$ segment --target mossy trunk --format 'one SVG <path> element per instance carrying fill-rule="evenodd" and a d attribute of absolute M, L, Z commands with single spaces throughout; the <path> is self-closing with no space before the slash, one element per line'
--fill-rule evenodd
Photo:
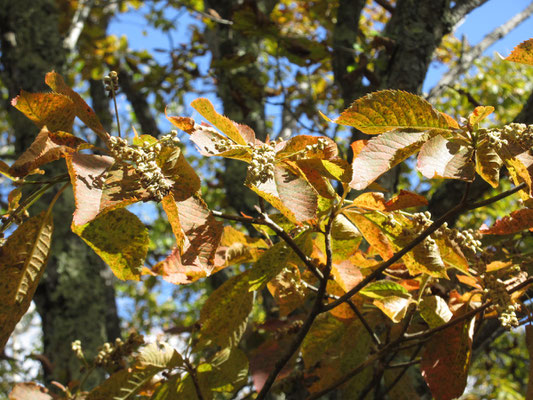
<path fill-rule="evenodd" d="M 72 192 L 68 191 L 54 208 L 55 228 L 51 254 L 46 271 L 34 298 L 39 313 L 42 319 L 44 354 L 54 368 L 45 372 L 46 381 L 55 380 L 65 384 L 80 377 L 80 365 L 71 350 L 71 342 L 80 339 L 88 356 L 94 355 L 98 346 L 120 334 L 112 281 L 109 270 L 99 259 L 92 250 L 70 231 L 73 208 Z M 59 14 L 55 0 L 0 0 L 1 80 L 11 99 L 22 89 L 32 92 L 50 90 L 44 86 L 44 75 L 51 70 L 61 72 L 66 70 L 66 53 L 63 47 L 63 39 L 59 30 Z M 11 106 L 6 104 L 13 134 L 15 138 L 17 155 L 30 145 L 38 132 L 38 128 Z M 87 388 L 94 385 L 104 376 L 94 373 L 87 382 Z M 56 165 L 47 172 L 55 174 L 65 171 L 64 165 Z M 44 208 L 51 197 L 47 196 L 33 208 Z"/>

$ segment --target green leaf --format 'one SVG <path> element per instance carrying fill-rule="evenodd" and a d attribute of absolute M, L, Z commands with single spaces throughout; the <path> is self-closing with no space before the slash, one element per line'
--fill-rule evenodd
<path fill-rule="evenodd" d="M 11 101 L 11 104 L 25 115 L 36 125 L 40 128 L 46 126 L 51 131 L 72 131 L 72 127 L 75 116 L 72 101 L 67 97 L 58 93 L 30 93 L 22 90 L 20 94 Z"/>
<path fill-rule="evenodd" d="M 4 348 L 10 335 L 18 322 L 28 309 L 38 284 L 44 272 L 50 249 L 53 226 L 51 207 L 49 210 L 29 219 L 19 226 L 7 240 L 0 250 L 0 350 Z"/>
<path fill-rule="evenodd" d="M 368 297 L 375 299 L 382 299 L 391 296 L 410 297 L 408 291 L 401 285 L 393 281 L 387 280 L 381 280 L 379 281 L 372 282 L 365 286 L 359 293 Z"/>
<path fill-rule="evenodd" d="M 245 272 L 228 280 L 213 292 L 206 301 L 201 309 L 199 322 L 201 326 L 200 331 L 200 340 L 197 346 L 202 347 L 209 345 L 218 345 L 223 348 L 230 347 L 235 347 L 239 342 L 246 328 L 249 314 L 251 312 L 253 303 L 253 292 L 248 291 L 249 283 L 249 274 Z"/>
<path fill-rule="evenodd" d="M 367 358 L 372 348 L 370 336 L 357 319 L 347 323 L 340 322 L 328 314 L 323 314 L 316 319 L 302 345 L 302 357 L 306 368 L 314 379 L 309 391 L 313 393 L 323 390 L 345 375 L 356 367 Z M 344 400 L 353 400 L 358 399 L 364 389 L 365 384 L 372 375 L 372 368 L 368 367 L 340 387 L 340 397 Z"/>
<path fill-rule="evenodd" d="M 361 150 L 352 163 L 353 176 L 349 186 L 359 191 L 364 189 L 384 173 L 406 159 L 411 155 L 417 152 L 427 140 L 441 132 L 434 130 L 424 132 L 396 130 L 397 131 L 387 132 L 377 137 L 372 138 Z"/>
<path fill-rule="evenodd" d="M 226 348 L 216 353 L 210 361 L 211 369 L 205 373 L 199 374 L 198 378 L 202 386 L 207 388 L 211 391 L 216 392 L 227 392 L 231 393 L 241 388 L 247 382 L 248 374 L 248 360 L 244 352 L 238 348 L 234 347 L 230 348 Z"/>
<path fill-rule="evenodd" d="M 87 395 L 86 400 L 102 400 L 106 399 L 121 400 L 131 400 L 135 399 L 135 395 L 143 388 L 143 386 L 150 382 L 155 375 L 161 371 L 161 369 L 156 367 L 148 367 L 140 369 L 135 367 L 120 370 L 112 375 Z"/>
<path fill-rule="evenodd" d="M 420 314 L 424 320 L 428 323 L 429 328 L 432 329 L 442 325 L 446 323 L 451 319 L 453 315 L 448 306 L 446 302 L 442 297 L 438 296 L 424 296 L 419 304 Z"/>
<path fill-rule="evenodd" d="M 511 53 L 505 60 L 510 61 L 521 63 L 529 65 L 533 65 L 533 38 L 523 42 L 514 48 L 514 49 Z"/>
<path fill-rule="evenodd" d="M 353 102 L 351 106 L 343 112 L 334 122 L 340 124 L 354 127 L 367 134 L 378 134 L 406 127 L 410 130 L 426 130 L 430 128 L 449 129 L 450 125 L 446 118 L 429 103 L 419 96 L 399 90 L 386 90 L 372 93 Z"/>
<path fill-rule="evenodd" d="M 473 159 L 473 148 L 464 147 L 449 141 L 438 135 L 426 142 L 422 147 L 418 156 L 417 169 L 426 177 L 430 179 L 438 178 L 457 179 L 468 181 L 473 181 L 475 174 Z"/>
<path fill-rule="evenodd" d="M 119 279 L 126 280 L 128 279 L 139 280 L 148 249 L 149 241 L 148 233 L 146 228 L 136 216 L 127 210 L 123 209 L 115 209 L 99 217 L 84 225 L 72 225 L 72 231 L 81 237 L 111 268 L 113 272 Z"/>
<path fill-rule="evenodd" d="M 471 357 L 474 326 L 474 319 L 466 319 L 439 332 L 434 335 L 425 346 L 422 356 L 420 368 L 423 376 L 430 389 L 432 394 L 436 400 L 451 400 L 462 395 L 466 386 L 468 374 L 468 370 Z M 462 308 L 455 317 L 459 316 L 467 310 Z"/>
<path fill-rule="evenodd" d="M 297 263 L 301 262 L 297 255 L 284 241 L 280 241 L 269 249 L 265 251 L 259 259 L 254 265 L 250 271 L 248 280 L 249 284 L 249 291 L 254 291 L 259 290 L 268 282 L 278 275 L 285 267 L 290 262 Z M 295 242 L 302 251 L 306 254 L 310 254 L 312 246 L 311 238 L 309 232 L 304 232 L 295 238 Z"/>
<path fill-rule="evenodd" d="M 141 368 L 154 367 L 162 369 L 170 369 L 182 366 L 184 361 L 179 353 L 170 345 L 164 342 L 157 343 L 151 343 L 144 347 L 140 352 L 137 358 L 137 362 Z"/>

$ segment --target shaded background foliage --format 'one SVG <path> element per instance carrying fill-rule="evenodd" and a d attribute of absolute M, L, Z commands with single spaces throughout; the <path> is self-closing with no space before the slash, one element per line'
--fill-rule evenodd
<path fill-rule="evenodd" d="M 473 10 L 483 5 L 484 0 L 313 1 L 262 0 L 258 1 L 105 1 L 0 0 L 1 92 L 5 103 L 0 121 L 2 158 L 10 162 L 35 138 L 36 128 L 8 103 L 22 89 L 34 92 L 43 90 L 43 76 L 50 70 L 60 71 L 86 94 L 107 129 L 116 130 L 101 79 L 111 69 L 118 71 L 121 88 L 121 116 L 124 126 L 135 126 L 138 131 L 158 136 L 171 128 L 161 120 L 166 103 L 174 115 L 191 112 L 188 103 L 196 96 L 215 95 L 228 118 L 252 127 L 259 138 L 287 137 L 299 133 L 321 134 L 333 138 L 350 158 L 348 143 L 367 136 L 330 125 L 318 116 L 317 110 L 334 115 L 368 92 L 388 88 L 401 89 L 420 94 L 431 62 L 438 61 L 455 73 L 454 79 L 440 90 L 428 93 L 429 100 L 449 115 L 466 115 L 477 105 L 494 105 L 493 123 L 533 122 L 532 68 L 504 62 L 494 57 L 469 57 L 481 48 L 453 35 L 454 28 Z M 120 335 L 115 297 L 117 291 L 122 311 L 122 333 L 133 328 L 145 333 L 165 332 L 174 335 L 192 330 L 198 317 L 198 306 L 217 287 L 225 281 L 231 272 L 220 273 L 186 287 L 170 288 L 152 276 L 137 284 L 116 282 L 105 265 L 69 231 L 66 223 L 56 234 L 58 238 L 42 284 L 35 299 L 43 330 L 43 348 L 34 349 L 43 365 L 43 379 L 66 382 L 78 376 L 80 366 L 69 348 L 72 341 L 80 338 L 89 354 L 94 354 L 98 346 Z M 192 149 L 186 153 L 193 165 L 209 178 L 203 186 L 204 197 L 212 207 L 254 214 L 255 196 L 242 185 L 245 173 L 244 165 L 229 161 L 214 163 L 198 156 Z M 448 182 L 432 187 L 407 164 L 380 180 L 381 186 L 393 190 L 404 188 L 425 192 L 430 199 L 430 211 L 435 216 L 457 203 L 462 183 Z M 170 39 L 158 49 L 131 49 L 127 38 L 108 34 L 112 22 L 127 12 L 138 12 L 147 25 Z M 504 349 L 515 342 L 507 337 L 496 342 L 487 334 L 486 340 L 495 346 L 480 346 L 475 373 L 482 379 L 487 360 L 493 360 L 491 376 L 503 376 L 512 368 L 524 372 L 525 362 Z M 155 263 L 172 248 L 172 233 L 162 219 L 161 209 L 146 209 L 154 252 L 149 262 Z M 270 295 L 265 291 L 252 317 L 258 323 L 274 312 Z M 504 202 L 476 215 L 476 223 L 489 221 L 512 205 Z M 8 350 L 2 368 L 20 368 L 21 356 Z M 70 220 L 72 202 L 66 201 L 57 210 L 56 220 Z M 472 190 L 480 198 L 491 195 L 491 189 L 476 182 Z M 492 393 L 518 391 L 525 389 L 494 384 Z M 531 5 L 500 36 L 532 14 Z M 485 388 L 480 386 L 471 396 L 484 396 Z M 103 376 L 93 375 L 88 384 L 95 385 Z M 176 44 L 175 31 L 188 37 Z M 458 221 L 460 227 L 473 221 Z M 3 375 L 15 376 L 13 369 Z"/>

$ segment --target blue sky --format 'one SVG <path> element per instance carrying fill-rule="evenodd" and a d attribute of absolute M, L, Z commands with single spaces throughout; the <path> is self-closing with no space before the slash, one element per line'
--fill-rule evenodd
<path fill-rule="evenodd" d="M 456 31 L 456 36 L 460 37 L 465 35 L 469 43 L 473 45 L 477 43 L 488 33 L 505 22 L 530 4 L 532 0 L 490 0 L 469 14 Z M 166 48 L 168 43 L 168 37 L 157 30 L 148 28 L 142 15 L 142 9 L 138 10 L 133 10 L 113 21 L 110 27 L 110 33 L 118 35 L 126 35 L 131 47 L 136 50 L 147 49 L 151 51 L 155 48 Z M 505 56 L 518 44 L 533 37 L 533 17 L 530 17 L 509 34 L 497 42 L 486 51 L 484 55 L 492 55 L 497 52 Z M 175 43 L 185 42 L 189 39 L 188 27 L 197 22 L 184 11 L 176 24 L 176 29 L 171 34 Z M 424 87 L 425 91 L 431 88 L 438 80 L 446 68 L 433 66 L 428 73 Z M 209 59 L 205 59 L 205 65 L 201 65 L 203 72 L 207 72 Z M 165 62 L 163 53 L 154 53 Z M 172 11 L 169 16 L 174 17 L 178 16 L 178 12 Z"/>

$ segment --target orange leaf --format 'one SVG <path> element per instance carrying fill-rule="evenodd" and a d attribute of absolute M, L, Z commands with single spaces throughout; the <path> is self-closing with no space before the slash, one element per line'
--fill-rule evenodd
<path fill-rule="evenodd" d="M 85 123 L 85 125 L 94 131 L 102 139 L 106 140 L 108 135 L 106 133 L 102 125 L 93 109 L 87 105 L 87 103 L 82 99 L 80 95 L 70 88 L 65 82 L 61 75 L 53 71 L 46 74 L 45 81 L 48 86 L 55 92 L 66 96 L 73 102 L 73 110 L 76 116 Z"/>
<path fill-rule="evenodd" d="M 481 234 L 496 234 L 500 235 L 511 234 L 522 231 L 522 230 L 529 229 L 533 227 L 533 209 L 526 208 L 512 212 L 509 216 L 506 216 L 501 219 L 497 220 L 491 228 L 480 229 Z"/>
<path fill-rule="evenodd" d="M 75 115 L 72 101 L 67 97 L 58 93 L 30 93 L 22 90 L 20 94 L 11 101 L 12 105 L 24 114 L 36 125 L 40 128 L 47 126 L 49 130 L 54 131 L 62 130 L 65 131 L 71 131 Z"/>
<path fill-rule="evenodd" d="M 494 111 L 494 107 L 490 106 L 477 106 L 473 111 L 468 118 L 470 126 L 474 126 L 480 122 L 484 119 Z"/>
<path fill-rule="evenodd" d="M 514 48 L 514 49 L 511 53 L 505 60 L 510 61 L 521 63 L 529 65 L 533 65 L 533 38 L 523 42 Z"/>

